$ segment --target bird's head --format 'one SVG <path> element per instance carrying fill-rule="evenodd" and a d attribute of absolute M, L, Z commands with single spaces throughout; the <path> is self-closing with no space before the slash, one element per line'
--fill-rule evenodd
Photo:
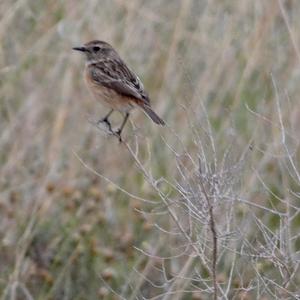
<path fill-rule="evenodd" d="M 93 40 L 79 47 L 74 47 L 71 49 L 78 51 L 80 51 L 86 55 L 87 61 L 97 61 L 103 59 L 103 58 L 114 57 L 118 56 L 117 52 L 115 51 L 111 45 L 106 42 L 98 40 Z"/>

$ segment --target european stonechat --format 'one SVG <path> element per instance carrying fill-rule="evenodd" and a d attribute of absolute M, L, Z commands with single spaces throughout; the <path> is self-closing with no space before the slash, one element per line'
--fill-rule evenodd
<path fill-rule="evenodd" d="M 80 47 L 74 47 L 73 49 L 84 53 L 86 57 L 86 61 L 84 73 L 85 80 L 89 89 L 90 89 L 95 98 L 111 109 L 109 113 L 103 118 L 98 121 L 98 123 L 105 122 L 109 128 L 110 132 L 118 136 L 121 142 L 121 134 L 129 116 L 129 112 L 135 107 L 141 107 L 145 112 L 156 124 L 165 125 L 165 122 L 151 109 L 149 96 L 144 89 L 143 84 L 135 73 L 129 69 L 125 63 L 111 45 L 103 41 L 93 40 Z M 119 129 L 115 132 L 113 132 L 109 118 L 115 109 L 125 114 L 124 119 Z"/>

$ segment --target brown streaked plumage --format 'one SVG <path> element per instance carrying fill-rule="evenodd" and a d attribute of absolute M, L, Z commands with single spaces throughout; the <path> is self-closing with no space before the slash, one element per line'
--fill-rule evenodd
<path fill-rule="evenodd" d="M 153 111 L 150 105 L 150 100 L 144 88 L 142 83 L 135 73 L 130 70 L 111 45 L 103 41 L 94 40 L 87 43 L 80 47 L 74 47 L 73 50 L 82 51 L 86 56 L 86 62 L 84 76 L 88 87 L 96 99 L 112 110 L 102 119 L 98 122 L 104 122 L 108 125 L 111 132 L 112 132 L 111 125 L 108 119 L 112 112 L 115 110 L 125 113 L 124 119 L 119 129 L 113 133 L 118 135 L 121 142 L 121 133 L 129 116 L 129 112 L 135 107 L 139 107 L 143 109 L 148 116 L 157 124 L 161 125 L 165 125 L 164 121 Z"/>

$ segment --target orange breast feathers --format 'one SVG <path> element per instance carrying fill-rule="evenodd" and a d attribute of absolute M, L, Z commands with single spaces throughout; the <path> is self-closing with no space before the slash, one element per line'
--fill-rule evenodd
<path fill-rule="evenodd" d="M 102 85 L 99 83 L 95 82 L 92 77 L 88 67 L 86 67 L 84 72 L 84 76 L 86 84 L 88 88 L 96 100 L 100 102 L 107 107 L 124 112 L 127 112 L 131 110 L 136 104 L 136 99 L 125 96 L 118 93 L 114 90 L 106 87 Z"/>

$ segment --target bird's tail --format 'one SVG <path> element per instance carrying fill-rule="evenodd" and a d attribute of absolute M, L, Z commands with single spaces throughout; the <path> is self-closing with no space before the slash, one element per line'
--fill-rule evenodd
<path fill-rule="evenodd" d="M 149 105 L 144 104 L 139 106 L 141 106 L 141 107 L 145 112 L 152 120 L 154 122 L 159 125 L 165 126 L 165 122 L 153 111 Z"/>

